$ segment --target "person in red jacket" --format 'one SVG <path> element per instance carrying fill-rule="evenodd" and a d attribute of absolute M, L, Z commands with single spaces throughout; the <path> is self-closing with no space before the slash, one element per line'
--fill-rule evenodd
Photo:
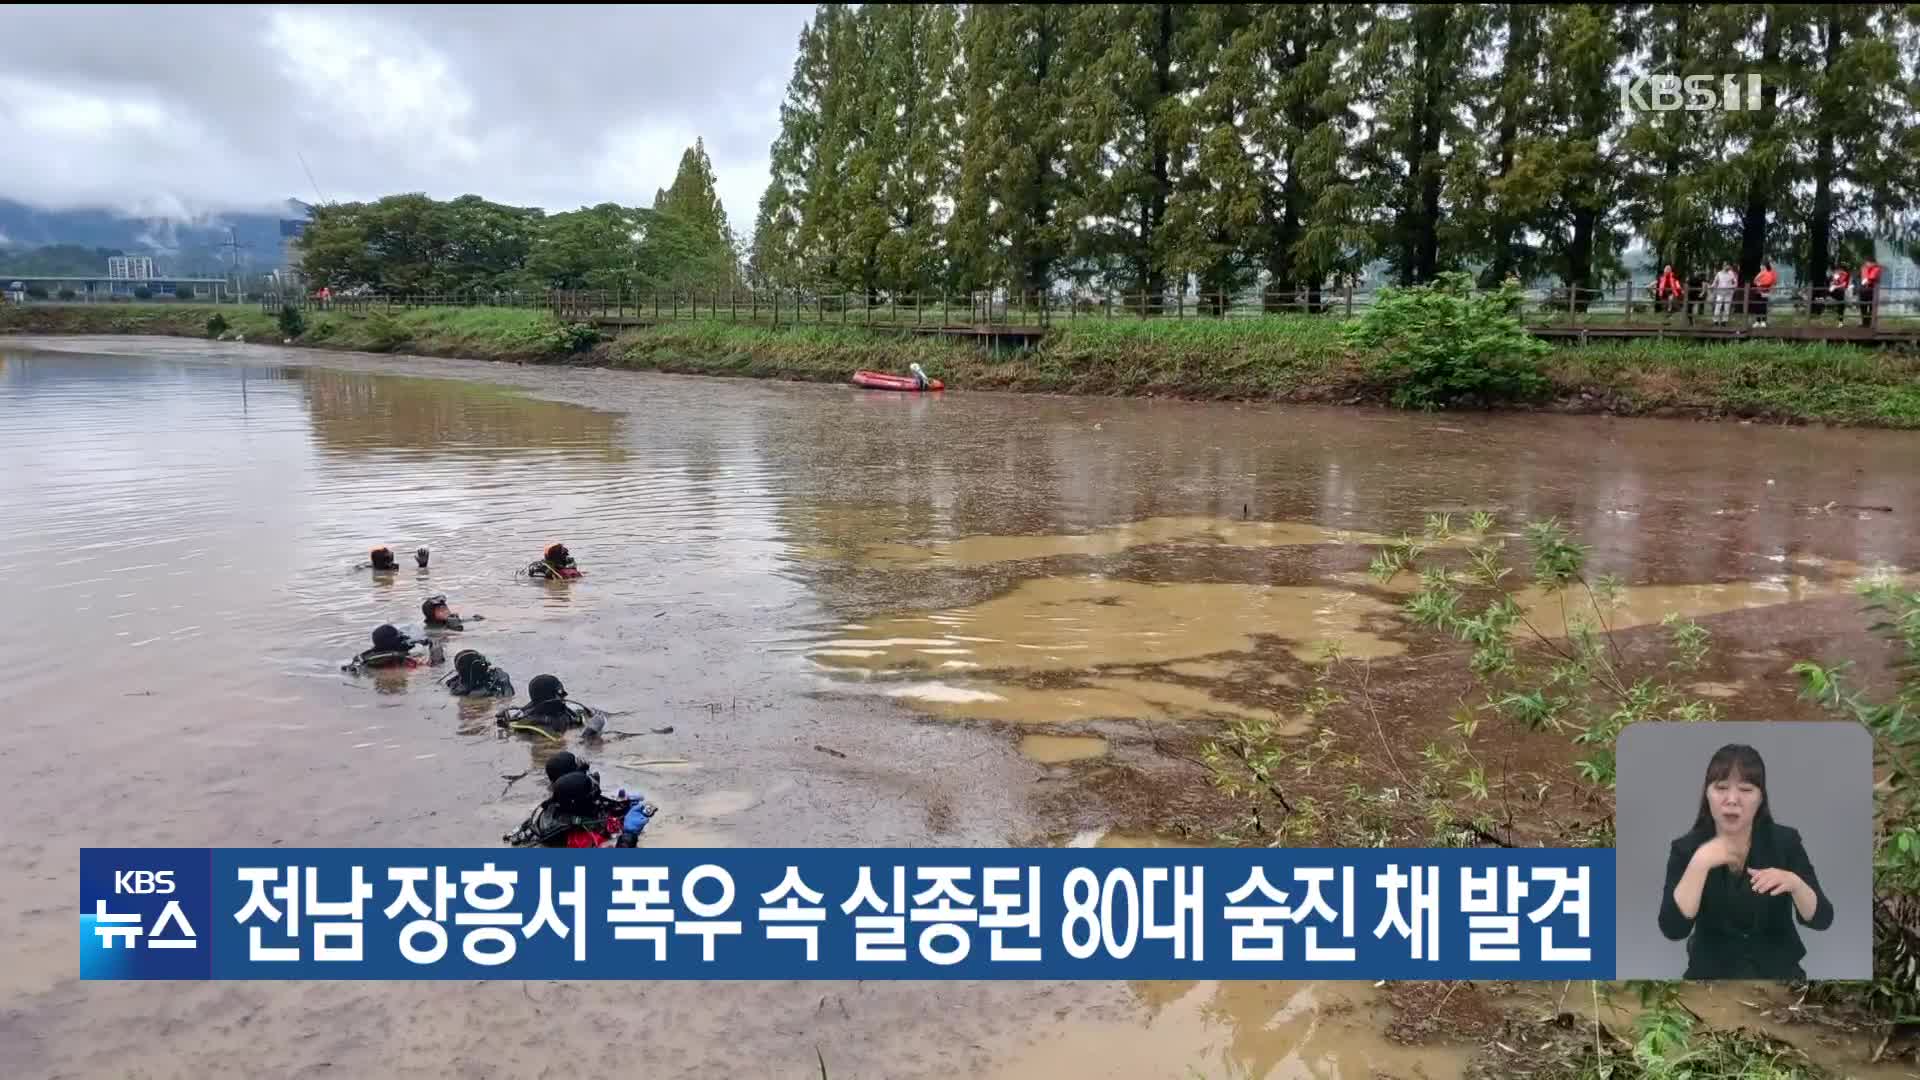
<path fill-rule="evenodd" d="M 573 579 L 583 576 L 575 559 L 564 544 L 556 543 L 548 547 L 540 560 L 530 564 L 525 572 L 529 577 L 550 580 Z"/>
<path fill-rule="evenodd" d="M 1673 267 L 1669 264 L 1664 267 L 1654 286 L 1654 295 L 1657 308 L 1663 311 L 1670 322 L 1670 317 L 1678 308 L 1684 296 L 1684 288 Z"/>
<path fill-rule="evenodd" d="M 1860 305 L 1861 323 L 1862 327 L 1871 327 L 1873 323 L 1875 299 L 1882 269 L 1877 262 L 1870 258 L 1865 261 L 1860 269 L 1860 279 L 1856 289 L 1856 296 Z"/>
<path fill-rule="evenodd" d="M 1766 328 L 1769 309 L 1770 290 L 1778 283 L 1778 277 L 1770 262 L 1763 262 L 1763 267 L 1752 281 L 1752 313 L 1755 317 L 1754 326 L 1758 328 Z"/>

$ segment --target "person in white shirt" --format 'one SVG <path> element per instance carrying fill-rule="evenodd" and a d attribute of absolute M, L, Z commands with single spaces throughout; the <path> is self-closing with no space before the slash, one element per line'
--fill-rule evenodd
<path fill-rule="evenodd" d="M 1733 293 L 1738 284 L 1738 277 L 1731 263 L 1725 263 L 1713 280 L 1713 325 L 1726 325 Z"/>

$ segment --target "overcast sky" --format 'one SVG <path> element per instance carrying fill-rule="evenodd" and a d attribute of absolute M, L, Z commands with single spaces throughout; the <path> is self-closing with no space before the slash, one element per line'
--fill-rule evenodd
<path fill-rule="evenodd" d="M 516 5 L 503 7 L 79 8 L 0 6 L 0 195 L 49 208 L 102 205 L 152 214 L 271 207 L 283 198 L 350 200 L 418 190 L 442 199 L 469 193 L 508 203 L 566 210 L 606 201 L 645 205 L 672 179 L 682 149 L 704 136 L 729 218 L 741 233 L 752 226 L 798 38 L 812 5 L 713 8 L 670 6 L 583 9 Z"/>

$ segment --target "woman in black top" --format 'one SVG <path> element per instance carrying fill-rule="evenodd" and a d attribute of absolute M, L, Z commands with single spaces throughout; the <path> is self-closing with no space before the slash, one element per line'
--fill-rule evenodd
<path fill-rule="evenodd" d="M 1717 751 L 1708 764 L 1702 796 L 1692 830 L 1672 842 L 1658 921 L 1663 934 L 1671 940 L 1687 940 L 1689 962 L 1683 978 L 1795 980 L 1805 978 L 1800 962 L 1806 951 L 1794 924 L 1818 931 L 1830 927 L 1835 912 L 1821 888 L 1797 830 L 1774 822 L 1767 797 L 1764 762 L 1752 746 L 1728 745 Z"/>

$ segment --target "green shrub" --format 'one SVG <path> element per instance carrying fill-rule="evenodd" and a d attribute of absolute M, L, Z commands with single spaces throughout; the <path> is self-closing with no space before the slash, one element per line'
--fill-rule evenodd
<path fill-rule="evenodd" d="M 76 291 L 70 288 L 61 288 L 57 294 L 58 299 L 62 301 L 72 301 L 76 299 L 77 295 Z"/>
<path fill-rule="evenodd" d="M 144 286 L 139 286 L 134 291 L 134 298 L 142 301 L 151 300 L 153 296 L 151 288 Z"/>
<path fill-rule="evenodd" d="M 298 339 L 303 333 L 305 329 L 304 319 L 299 310 L 290 304 L 283 304 L 279 310 L 278 319 L 278 328 L 283 339 Z"/>
<path fill-rule="evenodd" d="M 587 351 L 600 342 L 600 335 L 597 328 L 588 323 L 574 323 L 557 327 L 546 334 L 546 343 L 549 351 L 556 353 L 578 353 Z"/>
<path fill-rule="evenodd" d="M 195 293 L 192 286 L 184 284 L 180 284 L 175 287 L 174 292 L 175 299 L 184 300 L 190 300 L 194 299 Z"/>
<path fill-rule="evenodd" d="M 25 288 L 24 292 L 30 299 L 45 300 L 48 298 L 48 291 L 44 286 L 36 285 L 30 285 Z"/>
<path fill-rule="evenodd" d="M 1430 285 L 1383 289 L 1375 304 L 1348 332 L 1348 345 L 1383 351 L 1372 373 L 1390 385 L 1392 403 L 1403 408 L 1436 409 L 1458 404 L 1485 404 L 1534 398 L 1548 387 L 1540 362 L 1552 347 L 1530 335 L 1514 313 L 1519 290 L 1512 286 L 1474 296 L 1470 275 L 1449 272 Z"/>
<path fill-rule="evenodd" d="M 206 336 L 210 338 L 218 338 L 227 332 L 231 327 L 222 314 L 216 313 L 207 319 L 205 326 Z"/>

